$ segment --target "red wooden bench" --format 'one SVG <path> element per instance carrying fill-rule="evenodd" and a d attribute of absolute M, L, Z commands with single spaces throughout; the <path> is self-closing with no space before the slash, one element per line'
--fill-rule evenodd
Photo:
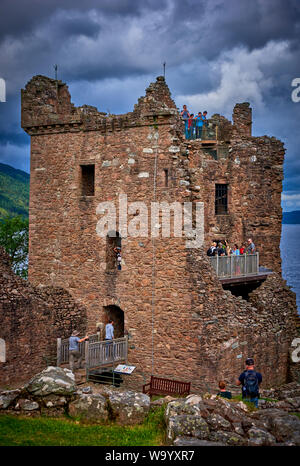
<path fill-rule="evenodd" d="M 190 394 L 190 387 L 191 383 L 183 382 L 170 379 L 166 379 L 153 376 L 151 376 L 150 383 L 143 385 L 143 393 L 148 393 L 150 396 L 155 395 L 171 395 L 175 394 L 184 396 Z"/>

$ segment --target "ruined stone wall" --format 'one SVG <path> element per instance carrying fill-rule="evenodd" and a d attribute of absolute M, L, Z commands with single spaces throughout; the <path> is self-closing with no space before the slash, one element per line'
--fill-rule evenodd
<path fill-rule="evenodd" d="M 27 380 L 51 363 L 56 365 L 56 339 L 60 337 L 67 338 L 70 334 L 75 327 L 84 334 L 86 326 L 85 310 L 77 306 L 68 292 L 64 290 L 51 288 L 37 289 L 29 283 L 13 273 L 10 266 L 8 257 L 0 247 L 0 337 L 5 343 L 5 356 L 0 363 L 0 387 L 9 387 L 19 382 Z"/>
<path fill-rule="evenodd" d="M 264 382 L 264 387 L 279 385 L 285 382 L 288 377 L 289 354 L 291 342 L 297 335 L 295 324 L 297 316 L 297 309 L 295 303 L 295 296 L 286 285 L 285 281 L 277 274 L 270 275 L 262 285 L 250 294 L 249 302 L 234 296 L 229 291 L 225 291 L 212 272 L 208 259 L 203 253 L 192 251 L 190 259 L 190 279 L 193 284 L 192 302 L 193 318 L 198 324 L 199 352 L 198 371 L 204 378 L 203 384 L 212 388 L 215 384 L 216 378 L 225 380 L 229 383 L 234 383 L 237 377 L 244 369 L 244 363 L 247 357 L 253 357 L 256 363 L 256 369 L 263 374 Z"/>
<path fill-rule="evenodd" d="M 209 154 L 198 141 L 188 142 L 184 140 L 181 121 L 163 77 L 149 87 L 132 112 L 126 115 L 106 117 L 94 108 L 77 109 L 72 107 L 54 117 L 40 111 L 35 82 L 40 79 L 33 79 L 23 96 L 22 125 L 31 136 L 30 234 L 29 280 L 35 285 L 55 286 L 67 289 L 77 302 L 88 309 L 87 321 L 88 331 L 94 333 L 99 322 L 107 322 L 107 306 L 118 306 L 124 313 L 124 325 L 129 335 L 128 362 L 136 366 L 134 374 L 126 379 L 125 385 L 140 389 L 153 373 L 161 376 L 193 381 L 193 391 L 214 385 L 221 378 L 231 381 L 242 371 L 245 357 L 254 356 L 259 370 L 264 372 L 266 386 L 286 381 L 288 348 L 294 330 L 283 323 L 282 333 L 278 333 L 273 317 L 263 310 L 224 291 L 204 254 L 212 238 L 225 237 L 233 244 L 252 236 L 260 251 L 263 265 L 280 270 L 279 246 L 281 213 L 280 200 L 283 153 L 282 144 L 273 138 L 251 138 L 249 108 L 240 104 L 234 111 L 234 126 L 222 119 L 226 140 L 219 142 L 217 158 Z M 107 239 L 98 234 L 96 229 L 101 216 L 98 205 L 104 202 L 113 202 L 118 220 L 120 199 L 129 204 L 143 201 L 150 219 L 152 201 L 180 202 L 199 201 L 204 203 L 205 249 L 187 250 L 184 237 L 151 237 L 149 227 L 144 235 L 138 237 L 116 226 L 122 237 L 122 271 L 107 269 Z M 216 216 L 214 212 L 215 183 L 229 183 L 229 215 Z M 82 167 L 94 164 L 94 195 L 82 195 Z M 141 207 L 135 204 L 128 213 L 127 225 L 139 229 L 138 221 Z M 27 113 L 27 100 L 37 106 L 37 115 L 44 114 L 44 122 Z M 284 298 L 276 312 L 277 320 L 284 305 Z M 276 372 L 269 370 L 275 359 L 278 364 Z M 291 315 L 295 308 L 288 306 L 287 314 Z M 44 92 L 47 96 L 47 82 L 43 81 Z"/>

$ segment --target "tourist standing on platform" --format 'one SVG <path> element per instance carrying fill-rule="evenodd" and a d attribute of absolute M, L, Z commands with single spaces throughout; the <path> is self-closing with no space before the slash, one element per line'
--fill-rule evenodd
<path fill-rule="evenodd" d="M 192 113 L 189 118 L 188 121 L 188 139 L 194 139 L 194 132 L 195 126 L 194 114 Z"/>
<path fill-rule="evenodd" d="M 240 255 L 240 251 L 237 244 L 235 244 L 233 249 L 232 252 L 233 255 Z"/>
<path fill-rule="evenodd" d="M 249 238 L 248 241 L 247 254 L 255 254 L 255 245 L 252 240 L 252 238 Z"/>
<path fill-rule="evenodd" d="M 188 138 L 188 120 L 190 116 L 189 111 L 188 113 L 187 106 L 185 105 L 183 105 L 183 110 L 181 111 L 181 115 L 184 121 L 185 125 L 185 136 L 187 140 Z"/>
<path fill-rule="evenodd" d="M 106 353 L 106 360 L 110 354 L 111 357 L 112 355 L 112 351 L 110 351 L 110 345 L 111 347 L 113 342 L 114 336 L 114 327 L 113 325 L 114 323 L 112 319 L 110 319 L 108 323 L 105 327 L 105 340 L 107 341 L 105 355 Z"/>
<path fill-rule="evenodd" d="M 69 361 L 70 369 L 73 373 L 74 369 L 75 361 L 76 359 L 78 363 L 78 368 L 81 368 L 82 362 L 82 355 L 79 350 L 79 343 L 80 343 L 88 339 L 89 337 L 87 336 L 81 339 L 78 337 L 79 333 L 78 331 L 74 330 L 70 338 L 69 339 Z"/>
<path fill-rule="evenodd" d="M 197 113 L 199 114 L 195 117 L 196 125 L 196 138 L 201 140 L 202 136 L 203 121 L 202 117 L 202 113 L 200 112 Z"/>

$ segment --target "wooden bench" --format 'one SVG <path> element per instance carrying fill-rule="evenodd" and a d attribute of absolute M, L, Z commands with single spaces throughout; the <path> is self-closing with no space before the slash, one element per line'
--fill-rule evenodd
<path fill-rule="evenodd" d="M 148 393 L 150 397 L 153 395 L 180 395 L 184 396 L 190 394 L 190 387 L 191 383 L 183 382 L 170 379 L 166 379 L 153 376 L 151 376 L 150 383 L 143 385 L 143 393 Z"/>

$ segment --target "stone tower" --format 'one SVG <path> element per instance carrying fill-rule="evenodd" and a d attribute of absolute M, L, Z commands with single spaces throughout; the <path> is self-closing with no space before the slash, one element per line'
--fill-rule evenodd
<path fill-rule="evenodd" d="M 145 96 L 139 99 L 132 112 L 122 115 L 107 115 L 90 106 L 74 107 L 66 84 L 43 76 L 34 76 L 22 92 L 22 127 L 31 137 L 30 232 L 29 280 L 35 285 L 54 285 L 67 289 L 78 303 L 84 305 L 88 312 L 88 332 L 95 332 L 97 327 L 111 316 L 116 324 L 116 337 L 129 333 L 129 363 L 136 366 L 135 374 L 125 383 L 140 389 L 151 374 L 191 381 L 193 390 L 213 388 L 221 377 L 231 383 L 242 369 L 246 357 L 253 356 L 268 385 L 282 383 L 287 380 L 290 343 L 296 333 L 295 321 L 296 311 L 295 297 L 280 276 L 281 197 L 284 151 L 283 144 L 274 138 L 251 136 L 252 117 L 249 103 L 237 104 L 234 109 L 232 123 L 220 115 L 213 115 L 211 123 L 217 129 L 214 142 L 185 140 L 182 121 L 164 78 L 160 77 L 147 88 Z M 259 247 L 261 264 L 272 269 L 273 273 L 250 289 L 246 300 L 223 288 L 206 255 L 206 251 L 213 238 L 227 239 L 231 244 L 243 242 L 250 235 Z M 186 203 L 194 209 L 192 226 L 199 242 L 192 248 L 187 241 L 194 241 L 186 232 L 172 234 L 172 228 L 178 219 L 175 207 Z M 216 209 L 216 185 L 226 186 L 226 209 L 221 212 Z M 113 253 L 114 247 L 122 247 L 122 268 L 118 271 Z M 166 233 L 159 223 L 170 214 L 171 234 Z M 153 221 L 152 210 L 154 204 L 161 203 L 162 214 Z M 107 215 L 107 231 L 103 232 L 103 217 Z M 199 226 L 195 212 L 199 206 Z"/>

